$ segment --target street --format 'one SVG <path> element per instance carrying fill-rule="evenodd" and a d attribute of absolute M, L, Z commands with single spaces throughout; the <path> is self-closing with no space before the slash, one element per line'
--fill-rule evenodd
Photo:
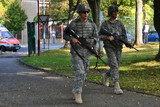
<path fill-rule="evenodd" d="M 28 54 L 28 45 L 22 45 L 20 49 L 18 50 L 16 51 L 18 52 L 7 51 L 3 53 L 0 51 L 0 58 L 9 57 L 18 57 L 27 56 Z M 41 47 L 40 50 L 42 52 L 47 51 L 53 49 L 58 49 L 64 46 L 64 44 L 60 44 L 52 45 L 50 44 L 48 48 L 48 44 L 45 44 L 45 49 L 43 44 L 40 45 L 40 46 Z M 38 46 L 36 46 L 36 53 L 38 53 Z"/>

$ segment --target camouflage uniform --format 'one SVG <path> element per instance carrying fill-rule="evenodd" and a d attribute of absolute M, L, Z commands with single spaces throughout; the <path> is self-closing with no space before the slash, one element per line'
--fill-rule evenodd
<path fill-rule="evenodd" d="M 104 35 L 100 35 L 101 40 L 103 41 L 105 50 L 107 55 L 108 63 L 110 67 L 110 69 L 106 72 L 107 76 L 111 76 L 112 81 L 113 83 L 118 82 L 119 82 L 119 67 L 121 62 L 122 46 L 124 44 L 119 41 L 109 41 L 106 37 L 108 36 Z M 120 37 L 121 38 L 125 40 L 127 40 L 126 31 L 124 26 L 119 20 L 113 21 L 108 20 L 103 22 L 101 27 L 107 30 L 112 33 L 117 33 Z M 112 35 L 107 35 L 110 36 Z"/>
<path fill-rule="evenodd" d="M 73 46 L 72 48 L 71 46 L 71 57 L 72 69 L 73 69 L 75 73 L 75 77 L 73 87 L 73 92 L 78 93 L 82 93 L 82 88 L 85 80 L 86 74 L 86 73 L 89 69 L 89 63 L 91 54 L 87 49 L 83 47 L 78 44 L 74 44 L 73 42 Z M 73 21 L 72 21 L 69 27 L 74 30 L 76 34 L 77 34 L 81 37 L 86 39 L 90 46 L 94 48 L 96 50 L 98 50 L 99 45 L 98 42 L 98 37 L 97 28 L 95 24 L 90 20 L 88 19 L 86 23 L 83 23 L 79 20 L 81 19 L 77 19 Z M 71 41 L 72 39 L 72 37 L 64 33 L 64 39 L 68 41 Z M 77 54 L 73 48 L 73 47 L 76 49 L 76 50 L 84 60 L 81 59 Z"/>

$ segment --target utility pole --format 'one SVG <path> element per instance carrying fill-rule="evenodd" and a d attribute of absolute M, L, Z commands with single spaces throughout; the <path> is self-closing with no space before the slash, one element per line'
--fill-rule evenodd
<path fill-rule="evenodd" d="M 43 35 L 43 39 L 44 47 L 43 47 L 45 50 L 45 37 L 46 39 L 45 30 L 45 23 L 43 27 L 44 28 L 43 31 L 44 29 Z M 43 15 L 45 15 L 45 0 L 43 0 Z"/>
<path fill-rule="evenodd" d="M 37 5 L 38 9 L 38 14 L 37 12 L 38 20 L 38 56 L 40 56 L 40 37 L 39 32 L 40 34 L 39 29 L 39 0 L 37 0 L 37 3 L 38 7 Z"/>

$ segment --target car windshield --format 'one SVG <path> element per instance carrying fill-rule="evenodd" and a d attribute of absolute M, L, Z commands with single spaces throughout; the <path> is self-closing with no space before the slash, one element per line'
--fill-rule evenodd
<path fill-rule="evenodd" d="M 1 34 L 2 37 L 5 38 L 14 38 L 12 34 L 10 32 L 6 31 L 2 31 Z"/>

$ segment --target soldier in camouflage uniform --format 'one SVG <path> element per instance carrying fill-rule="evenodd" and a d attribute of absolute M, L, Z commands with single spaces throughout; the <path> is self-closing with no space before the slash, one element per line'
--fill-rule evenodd
<path fill-rule="evenodd" d="M 109 86 L 109 77 L 111 76 L 112 81 L 114 84 L 114 93 L 117 94 L 122 94 L 123 92 L 120 87 L 119 84 L 119 67 L 121 62 L 121 58 L 122 48 L 123 43 L 119 41 L 114 40 L 114 37 L 111 35 L 100 35 L 100 39 L 103 41 L 105 50 L 107 55 L 108 63 L 110 67 L 110 68 L 107 72 L 102 74 L 102 76 L 104 79 L 104 84 L 105 86 Z M 114 5 L 108 8 L 108 14 L 110 17 L 110 19 L 103 22 L 101 26 L 101 28 L 103 28 L 107 30 L 112 33 L 112 34 L 117 33 L 122 39 L 127 41 L 126 31 L 124 26 L 122 22 L 118 20 L 117 21 L 118 7 Z M 128 45 L 127 47 L 129 47 Z"/>
<path fill-rule="evenodd" d="M 89 69 L 89 64 L 91 53 L 86 48 L 82 47 L 80 42 L 75 38 L 74 38 L 66 33 L 64 33 L 64 39 L 71 42 L 72 43 L 71 50 L 71 57 L 72 69 L 73 69 L 75 73 L 75 77 L 74 81 L 73 88 L 72 92 L 75 98 L 76 103 L 81 104 L 82 102 L 81 94 L 82 92 L 82 88 L 86 77 L 86 73 Z M 89 45 L 95 49 L 97 53 L 97 51 L 99 46 L 98 41 L 98 37 L 97 28 L 95 24 L 89 19 L 88 18 L 88 14 L 90 11 L 90 9 L 88 5 L 86 4 L 81 4 L 78 6 L 77 13 L 79 14 L 79 18 L 71 22 L 68 27 L 74 30 L 76 34 L 80 36 L 80 38 L 85 38 Z M 79 54 L 79 55 L 75 52 L 77 51 Z"/>

